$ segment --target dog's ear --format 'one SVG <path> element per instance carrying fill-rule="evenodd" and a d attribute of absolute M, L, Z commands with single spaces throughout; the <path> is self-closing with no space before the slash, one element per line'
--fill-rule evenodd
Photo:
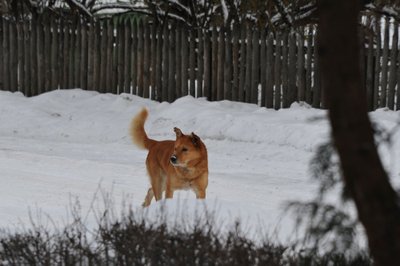
<path fill-rule="evenodd" d="M 176 133 L 176 137 L 178 138 L 182 136 L 183 134 L 181 130 L 179 128 L 175 127 L 174 128 L 174 132 Z"/>
<path fill-rule="evenodd" d="M 192 142 L 194 145 L 194 146 L 199 147 L 200 143 L 200 139 L 197 135 L 192 132 L 191 134 L 191 138 Z"/>

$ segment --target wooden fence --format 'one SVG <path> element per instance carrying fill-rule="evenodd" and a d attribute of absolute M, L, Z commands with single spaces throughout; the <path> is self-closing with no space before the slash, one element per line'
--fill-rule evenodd
<path fill-rule="evenodd" d="M 80 20 L 70 21 L 49 17 L 44 17 L 40 19 L 23 22 L 16 22 L 1 18 L 0 23 L 0 90 L 20 91 L 29 97 L 57 89 L 79 88 L 107 93 L 130 93 L 160 101 L 172 101 L 184 95 L 192 95 L 196 97 L 206 97 L 212 101 L 224 99 L 252 103 L 276 109 L 288 107 L 295 101 L 304 101 L 317 108 L 324 107 L 323 95 L 315 46 L 315 28 L 311 26 L 274 34 L 247 26 L 237 27 L 227 30 L 215 28 L 209 31 L 189 29 L 179 24 L 169 24 L 165 26 L 152 25 L 143 21 L 133 21 L 115 22 L 108 20 L 85 22 Z M 386 19 L 383 27 L 371 25 L 367 18 L 366 29 L 378 29 L 363 37 L 364 49 L 361 63 L 363 71 L 370 110 L 386 106 L 392 109 L 400 110 L 400 90 L 397 86 L 400 82 L 400 74 L 398 44 L 398 25 L 391 23 Z"/>

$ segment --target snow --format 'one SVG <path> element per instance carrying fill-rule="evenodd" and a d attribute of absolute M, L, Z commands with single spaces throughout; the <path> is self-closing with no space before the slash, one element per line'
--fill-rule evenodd
<path fill-rule="evenodd" d="M 255 105 L 228 101 L 210 102 L 203 98 L 198 99 L 188 96 L 171 103 L 159 103 L 128 94 L 116 95 L 91 92 L 76 89 L 54 91 L 30 98 L 18 93 L 0 91 L 0 227 L 11 229 L 23 225 L 28 227 L 32 220 L 48 221 L 58 226 L 71 222 L 71 211 L 79 201 L 79 210 L 89 224 L 95 224 L 96 216 L 109 203 L 104 199 L 112 199 L 112 207 L 117 215 L 125 208 L 131 206 L 135 211 L 153 219 L 164 209 L 167 220 L 178 221 L 184 218 L 194 220 L 208 212 L 215 213 L 219 224 L 229 227 L 239 218 L 252 237 L 260 237 L 260 231 L 283 241 L 293 238 L 294 217 L 283 215 L 285 203 L 292 200 L 307 200 L 313 198 L 318 184 L 311 180 L 308 165 L 319 144 L 326 142 L 329 136 L 329 127 L 326 118 L 326 111 L 314 109 L 303 103 L 295 103 L 289 109 L 273 110 L 259 107 Z M 176 192 L 174 199 L 153 203 L 143 212 L 141 205 L 149 186 L 144 163 L 147 152 L 134 147 L 128 135 L 128 127 L 131 119 L 143 107 L 148 107 L 150 115 L 145 127 L 150 137 L 159 140 L 174 138 L 173 126 L 179 127 L 185 133 L 194 132 L 202 138 L 207 146 L 209 155 L 209 184 L 206 201 L 196 200 L 194 193 L 187 191 Z M 380 121 L 385 128 L 393 128 L 399 119 L 396 112 L 379 110 L 371 114 L 374 120 Z M 393 154 L 382 148 L 386 164 L 392 176 L 398 176 L 398 168 L 392 159 Z"/>

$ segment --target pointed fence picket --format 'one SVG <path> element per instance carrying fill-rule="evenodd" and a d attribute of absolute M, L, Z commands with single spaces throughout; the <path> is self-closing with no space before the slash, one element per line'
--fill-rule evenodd
<path fill-rule="evenodd" d="M 145 20 L 85 20 L 77 18 L 71 20 L 50 16 L 45 16 L 23 22 L 0 18 L 0 90 L 20 91 L 29 97 L 52 90 L 75 88 L 98 91 L 102 93 L 130 93 L 160 101 L 172 101 L 183 96 L 206 97 L 210 100 L 230 100 L 252 103 L 269 108 L 286 108 L 296 101 L 304 101 L 317 108 L 325 108 L 323 85 L 320 79 L 316 42 L 316 27 L 311 25 L 275 32 L 246 25 L 234 25 L 230 28 L 192 29 L 178 23 L 154 24 Z M 364 48 L 361 54 L 361 69 L 366 90 L 369 110 L 385 107 L 395 110 L 400 110 L 400 82 L 399 23 L 386 18 L 370 16 L 366 20 L 360 39 Z"/>

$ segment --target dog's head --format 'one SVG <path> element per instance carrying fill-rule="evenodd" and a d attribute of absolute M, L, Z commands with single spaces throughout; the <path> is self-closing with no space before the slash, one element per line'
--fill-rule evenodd
<path fill-rule="evenodd" d="M 170 158 L 171 164 L 176 167 L 188 167 L 191 161 L 193 162 L 204 159 L 207 160 L 207 154 L 205 146 L 199 137 L 192 132 L 190 135 L 184 135 L 180 129 L 175 127 L 174 130 L 176 134 L 176 139 L 174 147 L 174 151 Z"/>

